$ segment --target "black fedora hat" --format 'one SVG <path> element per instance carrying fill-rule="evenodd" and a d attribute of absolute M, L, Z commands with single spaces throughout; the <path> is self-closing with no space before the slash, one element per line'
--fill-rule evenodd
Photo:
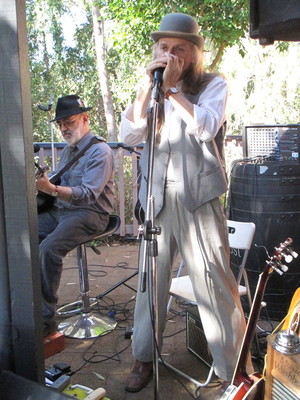
<path fill-rule="evenodd" d="M 51 120 L 51 122 L 66 118 L 73 115 L 82 113 L 90 110 L 93 107 L 85 107 L 85 106 L 83 102 L 78 95 L 69 95 L 61 97 L 60 97 L 57 102 L 55 116 L 55 118 Z"/>
<path fill-rule="evenodd" d="M 195 19 L 188 14 L 178 13 L 168 14 L 162 18 L 160 25 L 159 30 L 151 33 L 151 38 L 156 42 L 161 38 L 167 38 L 167 37 L 184 39 L 192 42 L 198 46 L 199 48 L 203 48 L 204 41 L 203 37 L 199 35 L 199 26 Z"/>

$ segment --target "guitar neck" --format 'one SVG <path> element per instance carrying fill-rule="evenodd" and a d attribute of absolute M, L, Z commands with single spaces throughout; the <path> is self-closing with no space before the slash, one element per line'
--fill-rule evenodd
<path fill-rule="evenodd" d="M 263 271 L 259 276 L 259 277 L 250 313 L 238 359 L 230 387 L 230 393 L 226 394 L 225 392 L 221 399 L 224 400 L 240 400 L 248 398 L 247 392 L 250 392 L 255 380 L 258 376 L 252 373 L 251 377 L 247 374 L 246 369 L 247 361 L 250 354 L 250 348 L 254 338 L 257 321 L 260 313 L 261 304 L 265 291 L 266 285 L 271 274 L 274 271 L 281 275 L 288 270 L 287 266 L 281 263 L 282 254 L 284 256 L 286 262 L 290 262 L 293 258 L 298 257 L 296 253 L 291 251 L 288 246 L 290 246 L 293 242 L 291 238 L 287 238 L 284 243 L 281 243 L 279 248 L 275 248 L 276 251 L 273 257 L 272 257 L 267 261 Z"/>
<path fill-rule="evenodd" d="M 58 173 L 50 177 L 49 181 L 53 184 L 57 184 L 57 183 L 60 179 L 61 174 Z"/>
<path fill-rule="evenodd" d="M 246 371 L 247 360 L 254 337 L 257 322 L 260 312 L 261 304 L 265 291 L 266 286 L 270 275 L 271 275 L 267 267 L 259 276 L 259 278 L 248 321 L 242 344 L 232 382 L 235 385 L 239 385 L 242 381 L 249 380 L 250 385 L 252 381 L 248 375 Z"/>

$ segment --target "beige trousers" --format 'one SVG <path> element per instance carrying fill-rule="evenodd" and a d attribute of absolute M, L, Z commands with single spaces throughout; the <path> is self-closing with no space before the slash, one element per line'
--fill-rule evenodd
<path fill-rule="evenodd" d="M 237 284 L 229 264 L 230 253 L 226 221 L 219 198 L 215 199 L 202 205 L 193 213 L 188 212 L 177 198 L 175 184 L 168 183 L 165 193 L 165 206 L 156 219 L 154 224 L 161 227 L 161 234 L 157 236 L 158 253 L 157 262 L 158 321 L 157 335 L 160 349 L 162 345 L 162 336 L 166 321 L 168 295 L 172 274 L 172 266 L 179 252 L 181 256 L 185 261 L 193 286 L 203 327 L 213 359 L 216 374 L 220 379 L 230 380 L 233 374 L 245 328 L 245 322 L 238 292 Z M 152 291 L 148 284 L 146 292 L 138 291 L 135 310 L 133 339 L 132 346 L 135 359 L 146 362 L 153 360 L 153 337 L 152 322 L 149 303 L 149 295 Z M 141 246 L 140 267 L 144 243 L 144 239 Z"/>

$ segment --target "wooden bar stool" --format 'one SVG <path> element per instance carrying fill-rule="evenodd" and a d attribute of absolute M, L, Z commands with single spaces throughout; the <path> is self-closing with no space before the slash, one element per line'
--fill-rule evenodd
<path fill-rule="evenodd" d="M 92 308 L 97 302 L 97 298 L 90 298 L 89 293 L 90 293 L 88 275 L 87 259 L 86 250 L 86 245 L 92 240 L 90 240 L 77 246 L 77 259 L 78 265 L 81 300 L 65 305 L 57 310 L 57 315 L 72 315 L 60 323 L 58 327 L 58 331 L 62 332 L 65 336 L 82 339 L 94 338 L 113 330 L 116 326 L 116 322 L 112 319 L 108 317 L 100 315 L 96 315 L 92 312 Z M 102 239 L 116 232 L 120 225 L 120 218 L 116 215 L 110 215 L 108 225 L 105 231 L 99 235 L 97 235 L 92 239 L 95 240 Z"/>

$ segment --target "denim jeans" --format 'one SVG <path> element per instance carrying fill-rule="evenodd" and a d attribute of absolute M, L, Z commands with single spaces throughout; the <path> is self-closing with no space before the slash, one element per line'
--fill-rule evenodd
<path fill-rule="evenodd" d="M 99 214 L 89 210 L 59 209 L 55 207 L 50 210 L 39 215 L 38 221 L 39 237 L 40 244 L 39 247 L 39 258 L 41 273 L 42 301 L 42 311 L 43 321 L 46 322 L 54 318 L 56 305 L 58 301 L 57 292 L 60 282 L 64 256 L 78 245 L 92 239 L 98 234 L 102 233 L 108 224 L 109 218 L 109 214 Z"/>

